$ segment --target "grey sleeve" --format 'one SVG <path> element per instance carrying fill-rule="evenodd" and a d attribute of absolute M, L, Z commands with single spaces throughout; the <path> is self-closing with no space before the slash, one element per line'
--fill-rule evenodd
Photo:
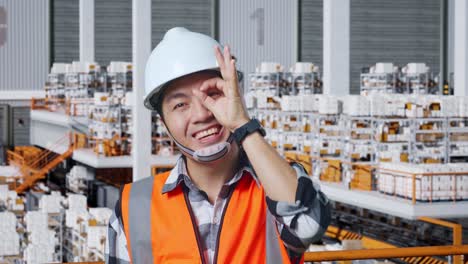
<path fill-rule="evenodd" d="M 129 264 L 130 260 L 127 248 L 127 242 L 126 238 L 121 222 L 119 214 L 114 211 L 109 221 L 105 250 L 105 263 L 114 264 Z"/>
<path fill-rule="evenodd" d="M 310 244 L 319 241 L 322 237 L 331 221 L 331 213 L 330 204 L 326 196 L 320 190 L 319 184 L 313 181 L 307 174 L 304 168 L 298 163 L 292 163 L 291 165 L 296 171 L 298 179 L 298 186 L 296 192 L 296 200 L 295 204 L 284 202 L 280 202 L 272 200 L 267 196 L 266 199 L 269 210 L 275 217 L 281 238 L 286 246 L 296 252 L 304 252 L 308 248 Z"/>

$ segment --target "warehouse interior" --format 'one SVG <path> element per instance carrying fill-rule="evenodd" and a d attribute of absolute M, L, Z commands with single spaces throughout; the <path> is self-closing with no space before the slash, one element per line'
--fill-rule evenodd
<path fill-rule="evenodd" d="M 208 35 L 230 46 L 243 79 L 240 85 L 249 114 L 259 120 L 266 132 L 265 138 L 285 159 L 302 164 L 312 179 L 318 183 L 332 205 L 332 221 L 320 243 L 311 245 L 305 255 L 305 262 L 366 263 L 468 263 L 468 1 L 462 0 L 290 0 L 111 0 L 0 0 L 0 237 L 0 263 L 33 263 L 104 262 L 108 224 L 123 185 L 172 169 L 181 153 L 166 130 L 159 114 L 146 109 L 143 104 L 146 62 L 152 50 L 170 28 L 181 27 Z"/>

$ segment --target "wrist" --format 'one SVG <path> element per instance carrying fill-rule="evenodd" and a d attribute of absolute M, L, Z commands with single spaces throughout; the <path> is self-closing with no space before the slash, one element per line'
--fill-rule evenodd
<path fill-rule="evenodd" d="M 239 122 L 230 129 L 233 134 L 238 128 L 239 128 L 243 126 L 249 122 L 251 120 L 247 117 L 243 118 L 239 121 Z"/>
<path fill-rule="evenodd" d="M 233 136 L 238 145 L 241 146 L 244 139 L 251 134 L 258 132 L 263 136 L 265 136 L 265 131 L 257 119 L 253 118 L 243 125 L 238 128 L 233 132 Z"/>

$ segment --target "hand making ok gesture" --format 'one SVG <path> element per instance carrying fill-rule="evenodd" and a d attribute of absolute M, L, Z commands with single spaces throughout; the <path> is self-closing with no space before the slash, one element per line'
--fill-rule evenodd
<path fill-rule="evenodd" d="M 205 107 L 213 113 L 218 122 L 232 132 L 249 121 L 249 117 L 244 105 L 242 96 L 239 88 L 237 72 L 234 59 L 232 58 L 229 47 L 225 45 L 223 52 L 221 52 L 220 47 L 216 46 L 214 51 L 221 72 L 222 78 L 217 77 L 209 79 L 203 82 L 199 89 L 194 91 L 194 95 L 199 98 Z"/>

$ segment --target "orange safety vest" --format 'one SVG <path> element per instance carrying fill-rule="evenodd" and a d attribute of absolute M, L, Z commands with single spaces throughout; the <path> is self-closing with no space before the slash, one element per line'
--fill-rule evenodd
<path fill-rule="evenodd" d="M 180 185 L 170 192 L 162 194 L 162 189 L 170 173 L 168 172 L 123 186 L 121 208 L 124 231 L 127 238 L 127 246 L 132 264 L 147 263 L 207 263 L 198 234 L 198 228 L 191 209 L 187 194 Z M 229 197 L 220 223 L 217 246 L 214 257 L 214 263 L 291 263 L 284 245 L 277 230 L 274 218 L 267 209 L 264 191 L 253 179 L 250 175 L 243 175 Z"/>

